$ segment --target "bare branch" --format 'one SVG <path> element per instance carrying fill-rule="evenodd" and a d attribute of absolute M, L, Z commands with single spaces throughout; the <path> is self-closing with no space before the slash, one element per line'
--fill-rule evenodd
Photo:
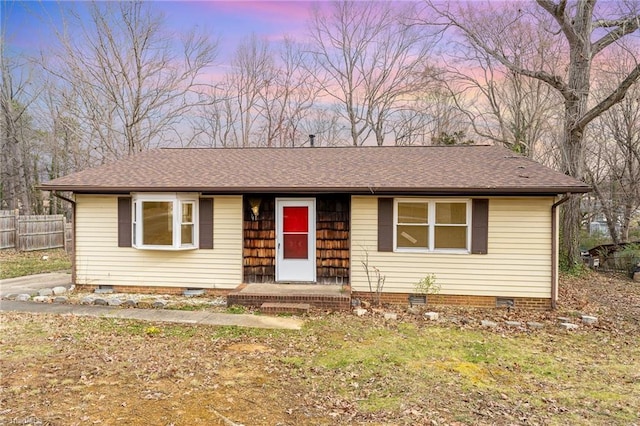
<path fill-rule="evenodd" d="M 562 0 L 557 4 L 550 0 L 536 0 L 536 2 L 554 18 L 559 25 L 566 38 L 568 39 L 570 43 L 579 43 L 579 37 L 572 25 L 571 18 L 566 15 L 566 0 Z"/>
<path fill-rule="evenodd" d="M 584 114 L 578 122 L 577 121 L 576 127 L 583 129 L 594 119 L 599 116 L 610 108 L 624 99 L 629 88 L 635 83 L 640 80 L 640 64 L 638 64 L 627 76 L 610 95 L 603 99 L 595 106 Z"/>
<path fill-rule="evenodd" d="M 592 44 L 592 58 L 608 46 L 617 41 L 625 36 L 634 32 L 640 27 L 640 15 L 635 15 L 637 16 L 622 20 L 596 21 L 595 27 L 611 27 L 616 26 L 617 28 L 608 33 Z M 601 25 L 596 24 L 600 22 Z"/>

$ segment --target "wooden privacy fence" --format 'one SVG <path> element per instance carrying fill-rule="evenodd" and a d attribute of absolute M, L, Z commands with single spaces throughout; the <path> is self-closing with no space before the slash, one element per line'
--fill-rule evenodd
<path fill-rule="evenodd" d="M 69 252 L 71 249 L 73 227 L 68 223 L 63 215 L 19 215 L 12 211 L 0 210 L 0 249 L 4 249 L 13 248 L 20 251 L 30 251 L 60 248 L 64 248 Z"/>

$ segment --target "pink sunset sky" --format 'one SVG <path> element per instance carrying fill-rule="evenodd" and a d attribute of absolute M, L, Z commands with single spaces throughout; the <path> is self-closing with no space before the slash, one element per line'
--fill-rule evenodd
<path fill-rule="evenodd" d="M 304 1 L 151 1 L 154 10 L 163 13 L 171 30 L 178 32 L 189 30 L 195 26 L 210 32 L 214 36 L 221 36 L 220 59 L 224 61 L 242 39 L 253 33 L 260 37 L 275 41 L 286 35 L 298 40 L 305 39 L 307 21 L 313 3 Z M 52 26 L 61 27 L 60 7 L 72 8 L 82 14 L 84 9 L 83 2 L 25 1 L 10 1 L 2 1 L 1 7 L 3 34 L 10 49 L 35 54 L 41 49 L 45 50 L 52 37 Z"/>

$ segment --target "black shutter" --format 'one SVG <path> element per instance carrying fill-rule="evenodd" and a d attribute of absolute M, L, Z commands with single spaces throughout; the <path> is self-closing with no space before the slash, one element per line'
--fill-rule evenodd
<path fill-rule="evenodd" d="M 487 254 L 488 250 L 488 226 L 489 204 L 489 199 L 472 199 L 472 230 L 471 253 L 476 254 Z"/>
<path fill-rule="evenodd" d="M 393 198 L 378 198 L 378 251 L 383 252 L 393 252 Z"/>
<path fill-rule="evenodd" d="M 131 197 L 118 197 L 118 203 L 117 207 L 118 217 L 118 247 L 132 247 L 132 207 L 131 205 L 132 201 Z"/>
<path fill-rule="evenodd" d="M 199 201 L 199 249 L 213 249 L 213 198 L 201 198 Z"/>

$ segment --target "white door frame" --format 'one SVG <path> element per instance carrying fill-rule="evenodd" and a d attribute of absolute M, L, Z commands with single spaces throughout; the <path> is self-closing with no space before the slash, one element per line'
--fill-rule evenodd
<path fill-rule="evenodd" d="M 276 198 L 276 282 L 316 282 L 316 198 Z M 283 221 L 283 207 L 304 207 L 308 207 L 308 239 L 307 243 L 308 259 L 284 259 L 284 252 Z"/>

